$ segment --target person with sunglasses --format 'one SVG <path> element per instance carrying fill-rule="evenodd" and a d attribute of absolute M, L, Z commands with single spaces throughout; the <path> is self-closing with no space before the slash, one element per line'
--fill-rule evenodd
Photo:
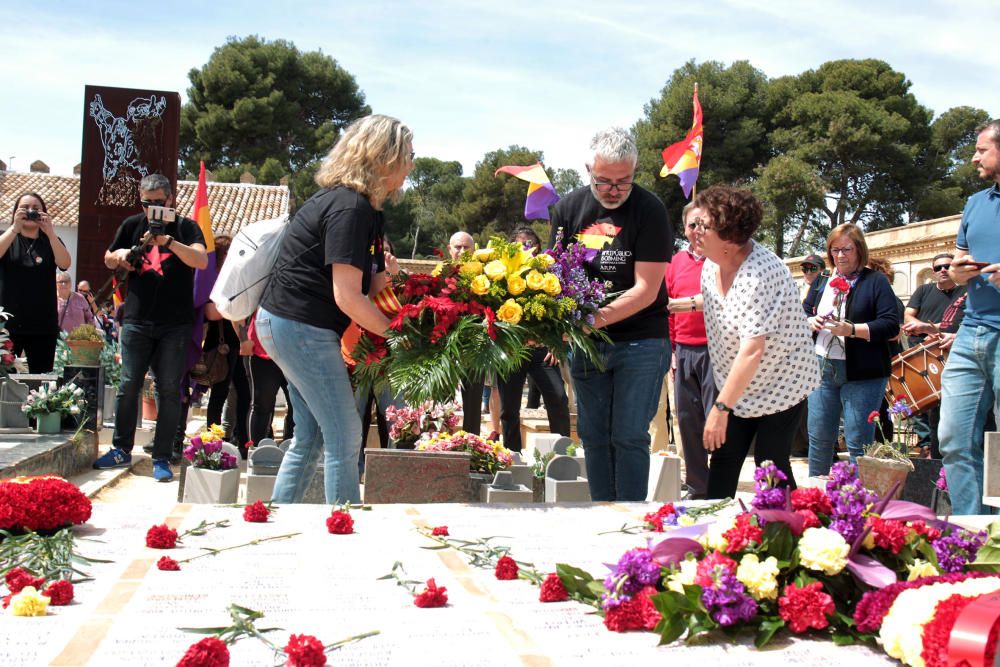
<path fill-rule="evenodd" d="M 158 411 L 152 455 L 154 480 L 166 483 L 174 477 L 169 465 L 182 412 L 181 381 L 186 369 L 186 356 L 195 316 L 193 300 L 194 270 L 207 268 L 208 260 L 204 236 L 196 221 L 176 215 L 160 229 L 152 229 L 161 233 L 149 238 L 151 207 L 171 207 L 173 203 L 171 182 L 162 174 L 151 174 L 140 180 L 139 191 L 143 212 L 126 218 L 119 227 L 104 257 L 106 268 L 127 271 L 129 276 L 120 335 L 122 358 L 121 380 L 116 398 L 115 425 L 111 449 L 94 462 L 96 470 L 131 466 L 140 395 L 147 370 L 152 370 L 155 377 Z M 132 252 L 139 246 L 138 257 Z"/>
<path fill-rule="evenodd" d="M 59 330 L 56 303 L 56 268 L 66 270 L 71 264 L 70 254 L 55 232 L 53 222 L 40 195 L 27 191 L 17 197 L 12 214 L 11 224 L 0 236 L 0 275 L 2 279 L 0 290 L 0 305 L 11 316 L 6 325 L 14 346 L 12 351 L 15 355 L 26 354 L 30 373 L 49 373 L 52 369 Z"/>
<path fill-rule="evenodd" d="M 815 315 L 815 305 L 819 301 L 818 296 L 824 289 L 829 275 L 826 269 L 826 264 L 822 257 L 814 253 L 805 257 L 802 261 L 800 267 L 807 287 L 805 295 L 803 298 L 803 305 L 807 301 L 814 304 L 812 311 L 806 309 L 806 314 L 809 316 Z"/>

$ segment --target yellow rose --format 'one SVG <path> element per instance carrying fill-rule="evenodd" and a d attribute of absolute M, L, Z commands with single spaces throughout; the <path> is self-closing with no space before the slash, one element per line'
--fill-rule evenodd
<path fill-rule="evenodd" d="M 470 288 L 473 293 L 477 295 L 481 295 L 485 294 L 489 291 L 491 284 L 489 279 L 484 275 L 478 275 L 471 281 Z"/>
<path fill-rule="evenodd" d="M 483 264 L 478 261 L 470 261 L 463 264 L 460 270 L 461 274 L 468 276 L 478 276 L 483 273 Z"/>
<path fill-rule="evenodd" d="M 555 262 L 554 258 L 550 255 L 544 253 L 537 256 L 541 263 L 546 267 L 552 266 Z"/>
<path fill-rule="evenodd" d="M 746 588 L 749 593 L 757 600 L 769 599 L 776 600 L 778 596 L 778 583 L 777 578 L 779 570 L 776 558 L 772 556 L 761 562 L 756 554 L 745 554 L 737 567 L 737 578 Z"/>
<path fill-rule="evenodd" d="M 557 295 L 561 293 L 561 285 L 557 276 L 553 274 L 549 273 L 544 275 L 543 288 L 546 293 L 552 296 Z"/>
<path fill-rule="evenodd" d="M 531 270 L 526 277 L 527 287 L 532 290 L 541 290 L 543 286 L 545 278 L 544 275 L 536 270 Z"/>
<path fill-rule="evenodd" d="M 440 275 L 444 267 L 444 262 L 438 262 L 432 271 L 431 275 L 436 277 Z"/>
<path fill-rule="evenodd" d="M 484 271 L 487 277 L 494 281 L 497 281 L 506 277 L 507 273 L 505 264 L 499 260 L 494 260 L 487 263 L 484 267 Z"/>
<path fill-rule="evenodd" d="M 799 542 L 800 562 L 805 568 L 817 571 L 821 571 L 830 576 L 840 573 L 846 567 L 850 547 L 842 536 L 835 531 L 825 528 L 808 528 L 803 533 Z"/>
<path fill-rule="evenodd" d="M 50 601 L 49 597 L 39 594 L 37 590 L 31 586 L 26 586 L 17 594 L 11 597 L 9 607 L 10 613 L 15 616 L 45 616 L 47 612 L 47 607 Z"/>
<path fill-rule="evenodd" d="M 511 324 L 519 324 L 523 312 L 521 306 L 512 299 L 509 299 L 503 303 L 497 313 L 497 318 L 504 322 Z"/>
<path fill-rule="evenodd" d="M 666 584 L 668 590 L 684 594 L 683 585 L 694 585 L 697 571 L 697 561 L 689 558 L 680 563 L 680 570 L 669 575 Z"/>
<path fill-rule="evenodd" d="M 526 281 L 520 276 L 514 275 L 507 278 L 507 289 L 510 294 L 514 296 L 520 295 L 524 290 L 526 286 Z"/>
<path fill-rule="evenodd" d="M 708 549 L 724 552 L 728 546 L 728 540 L 724 536 L 725 533 L 735 526 L 735 519 L 732 518 L 728 519 L 721 519 L 713 522 L 703 534 L 697 538 L 698 542 Z"/>
<path fill-rule="evenodd" d="M 696 523 L 696 519 L 686 514 L 682 514 L 677 521 L 678 526 L 684 527 L 693 525 Z"/>
<path fill-rule="evenodd" d="M 493 258 L 494 250 L 490 247 L 479 249 L 473 250 L 473 258 L 480 262 L 488 262 Z"/>
<path fill-rule="evenodd" d="M 907 565 L 909 573 L 906 581 L 913 581 L 925 577 L 936 576 L 940 574 L 936 568 L 930 562 L 920 559 L 916 559 L 912 565 Z"/>

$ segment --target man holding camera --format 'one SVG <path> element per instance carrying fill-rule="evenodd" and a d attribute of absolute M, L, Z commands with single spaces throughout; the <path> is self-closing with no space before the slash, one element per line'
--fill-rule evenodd
<path fill-rule="evenodd" d="M 181 384 L 188 341 L 194 319 L 193 292 L 194 270 L 207 267 L 205 240 L 197 222 L 175 215 L 170 181 L 164 175 L 154 174 L 142 178 L 139 189 L 144 212 L 125 219 L 105 255 L 105 266 L 128 277 L 128 293 L 123 305 L 124 319 L 120 334 L 123 367 L 116 402 L 115 427 L 111 449 L 93 464 L 96 469 L 105 469 L 130 465 L 138 414 L 139 398 L 147 370 L 153 369 L 159 408 L 153 447 L 153 476 L 158 481 L 171 481 L 170 461 L 181 412 Z"/>

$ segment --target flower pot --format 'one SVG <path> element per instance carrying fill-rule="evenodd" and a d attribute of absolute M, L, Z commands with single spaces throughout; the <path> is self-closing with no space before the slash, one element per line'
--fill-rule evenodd
<path fill-rule="evenodd" d="M 907 477 L 911 470 L 911 466 L 904 462 L 887 459 L 882 459 L 863 456 L 857 458 L 857 463 L 860 480 L 864 487 L 876 493 L 881 497 L 885 497 L 898 482 L 898 487 L 893 495 L 893 499 L 899 499 Z"/>
<path fill-rule="evenodd" d="M 67 340 L 66 342 L 71 352 L 68 365 L 75 366 L 79 366 L 100 367 L 100 357 L 104 346 L 103 342 L 95 341 Z"/>
<path fill-rule="evenodd" d="M 154 421 L 157 419 L 158 411 L 155 399 L 143 395 L 142 400 L 142 416 L 143 420 Z"/>
<path fill-rule="evenodd" d="M 182 502 L 193 503 L 225 504 L 236 503 L 240 479 L 240 472 L 238 468 L 219 471 L 187 466 L 185 476 L 185 485 Z"/>
<path fill-rule="evenodd" d="M 419 436 L 412 436 L 414 437 L 398 439 L 391 442 L 391 447 L 395 449 L 399 449 L 414 450 Z"/>
<path fill-rule="evenodd" d="M 544 477 L 532 476 L 532 498 L 533 502 L 540 503 L 545 502 L 545 481 Z"/>
<path fill-rule="evenodd" d="M 55 434 L 61 432 L 61 425 L 62 415 L 58 412 L 43 413 L 36 416 L 36 425 L 35 429 L 38 434 Z"/>

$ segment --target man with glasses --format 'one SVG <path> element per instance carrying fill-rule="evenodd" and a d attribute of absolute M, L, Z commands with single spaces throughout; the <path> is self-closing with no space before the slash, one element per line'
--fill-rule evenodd
<path fill-rule="evenodd" d="M 96 303 L 94 295 L 93 295 L 89 281 L 85 280 L 80 280 L 76 290 L 80 295 L 84 297 L 90 306 L 91 311 L 94 315 L 98 315 L 99 309 Z"/>
<path fill-rule="evenodd" d="M 138 414 L 139 398 L 147 370 L 152 369 L 156 383 L 158 412 L 153 449 L 153 475 L 156 480 L 166 482 L 173 478 L 170 461 L 181 412 L 181 379 L 185 370 L 185 357 L 194 319 L 193 294 L 194 269 L 204 269 L 208 264 L 205 241 L 197 222 L 178 216 L 154 231 L 161 232 L 153 237 L 147 215 L 151 207 L 172 207 L 173 199 L 170 181 L 164 175 L 154 174 L 143 178 L 139 187 L 144 212 L 124 219 L 104 257 L 108 269 L 128 271 L 128 294 L 123 305 L 124 319 L 120 334 L 122 361 L 121 381 L 116 399 L 115 426 L 111 449 L 94 463 L 94 468 L 105 469 L 130 465 Z M 138 248 L 138 256 L 133 255 L 133 248 Z"/>
<path fill-rule="evenodd" d="M 618 297 L 598 311 L 592 326 L 603 329 L 612 342 L 597 344 L 603 360 L 602 370 L 580 355 L 571 355 L 570 369 L 578 405 L 578 431 L 584 445 L 591 498 L 596 501 L 641 501 L 646 500 L 650 459 L 649 425 L 655 414 L 664 376 L 670 363 L 667 312 L 667 294 L 664 275 L 673 247 L 673 235 L 663 203 L 653 194 L 633 183 L 638 154 L 633 136 L 621 127 L 599 132 L 591 142 L 593 160 L 587 167 L 591 184 L 567 194 L 553 209 L 550 243 L 561 229 L 565 242 L 578 241 L 594 252 L 587 264 L 587 276 L 611 282 L 609 293 L 620 292 Z"/>

